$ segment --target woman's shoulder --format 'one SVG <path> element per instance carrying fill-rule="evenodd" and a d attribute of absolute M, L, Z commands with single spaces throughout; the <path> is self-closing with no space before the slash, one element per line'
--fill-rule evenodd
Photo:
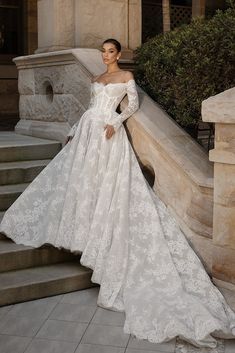
<path fill-rule="evenodd" d="M 130 71 L 124 70 L 120 70 L 120 81 L 125 82 L 127 83 L 128 81 L 133 80 L 134 80 L 134 77 L 132 72 Z"/>
<path fill-rule="evenodd" d="M 118 81 L 123 82 L 127 82 L 131 80 L 134 80 L 134 77 L 132 72 L 130 71 L 124 70 L 120 70 L 118 73 L 117 78 L 116 76 L 117 80 Z M 100 78 L 106 74 L 107 73 L 104 73 L 93 77 L 91 80 L 92 83 L 96 82 L 94 81 L 99 81 Z"/>

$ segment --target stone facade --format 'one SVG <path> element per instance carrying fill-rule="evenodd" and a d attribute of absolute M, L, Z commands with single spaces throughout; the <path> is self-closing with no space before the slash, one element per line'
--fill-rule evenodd
<path fill-rule="evenodd" d="M 83 0 L 38 0 L 38 30 L 39 40 L 37 53 L 52 51 L 75 47 L 94 48 L 98 48 L 105 39 L 109 37 L 117 38 L 122 43 L 125 53 L 141 44 L 141 0 L 93 0 L 89 1 Z"/>

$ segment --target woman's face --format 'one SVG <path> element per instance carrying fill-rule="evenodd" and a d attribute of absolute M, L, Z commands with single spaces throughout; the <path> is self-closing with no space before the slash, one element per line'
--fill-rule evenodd
<path fill-rule="evenodd" d="M 103 61 L 106 65 L 111 64 L 117 61 L 118 58 L 119 60 L 120 54 L 116 48 L 114 44 L 110 43 L 104 43 L 102 49 L 102 57 Z"/>

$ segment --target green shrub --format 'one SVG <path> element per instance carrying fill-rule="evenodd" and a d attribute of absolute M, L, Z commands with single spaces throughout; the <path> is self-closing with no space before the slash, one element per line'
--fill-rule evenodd
<path fill-rule="evenodd" d="M 136 50 L 136 66 L 135 75 L 138 84 L 155 100 L 182 126 L 192 125 L 196 125 L 201 118 L 201 104 L 204 99 L 223 91 L 234 86 L 235 80 L 235 10 L 233 6 L 224 12 L 218 11 L 214 17 L 210 20 L 196 19 L 190 24 L 165 34 L 159 35 L 151 39 Z"/>

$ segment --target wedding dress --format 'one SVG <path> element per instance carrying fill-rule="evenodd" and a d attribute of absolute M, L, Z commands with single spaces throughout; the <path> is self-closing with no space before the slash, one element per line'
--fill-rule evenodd
<path fill-rule="evenodd" d="M 68 136 L 74 136 L 33 181 L 5 213 L 0 226 L 0 231 L 18 243 L 38 247 L 46 243 L 75 252 L 82 252 L 81 264 L 93 270 L 92 281 L 100 285 L 98 305 L 108 309 L 125 312 L 124 332 L 133 334 L 138 338 L 158 343 L 166 341 L 178 336 L 197 346 L 216 347 L 216 341 L 214 337 L 235 338 L 235 315 L 220 292 L 211 281 L 202 264 L 166 207 L 148 185 L 142 173 L 122 123 L 138 109 L 138 97 L 135 81 L 132 79 L 125 83 L 110 83 L 106 85 L 96 82 L 91 84 L 91 102 L 89 108 L 72 128 Z M 106 123 L 113 124 L 116 132 L 110 140 L 106 139 L 104 127 Z M 120 115 L 116 111 L 116 107 L 127 93 L 129 104 Z"/>

